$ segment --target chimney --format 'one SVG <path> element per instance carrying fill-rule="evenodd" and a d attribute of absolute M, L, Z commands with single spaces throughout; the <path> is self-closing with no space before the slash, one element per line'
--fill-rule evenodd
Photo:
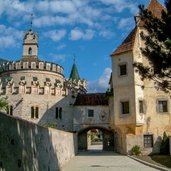
<path fill-rule="evenodd" d="M 140 21 L 140 15 L 138 14 L 134 16 L 135 24 L 138 25 Z"/>

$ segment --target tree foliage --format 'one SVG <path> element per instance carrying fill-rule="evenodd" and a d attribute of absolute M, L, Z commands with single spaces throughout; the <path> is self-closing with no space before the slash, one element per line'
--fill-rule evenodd
<path fill-rule="evenodd" d="M 144 57 L 148 60 L 150 65 L 146 66 L 141 63 L 135 63 L 134 65 L 137 69 L 143 80 L 144 79 L 149 79 L 154 81 L 155 85 L 158 89 L 164 90 L 166 92 L 170 92 L 171 90 L 171 0 L 165 0 L 165 10 L 162 11 L 161 18 L 158 18 L 152 14 L 152 12 L 147 9 L 145 9 L 143 5 L 139 5 L 140 13 L 139 12 L 141 21 L 145 24 L 143 26 L 145 30 L 145 32 L 142 31 L 140 35 L 143 41 L 144 41 L 145 47 L 140 49 Z"/>
<path fill-rule="evenodd" d="M 0 111 L 5 111 L 3 110 L 7 111 L 8 109 L 8 104 L 6 100 L 2 98 L 0 98 Z"/>
<path fill-rule="evenodd" d="M 169 153 L 169 138 L 166 133 L 166 132 L 163 133 L 163 137 L 160 147 L 160 154 L 164 154 L 168 155 Z"/>

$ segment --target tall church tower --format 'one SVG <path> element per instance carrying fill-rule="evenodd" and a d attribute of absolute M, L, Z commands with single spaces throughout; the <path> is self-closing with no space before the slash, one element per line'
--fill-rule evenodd
<path fill-rule="evenodd" d="M 29 31 L 24 34 L 23 47 L 23 60 L 26 60 L 37 59 L 38 49 L 38 34 L 33 32 L 32 27 L 32 15 L 31 18 L 30 27 Z"/>

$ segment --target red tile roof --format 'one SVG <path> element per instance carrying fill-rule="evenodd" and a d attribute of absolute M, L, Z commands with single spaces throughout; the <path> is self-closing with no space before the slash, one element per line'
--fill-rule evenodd
<path fill-rule="evenodd" d="M 158 18 L 161 18 L 162 13 L 163 12 L 161 11 L 166 9 L 157 1 L 159 0 L 151 0 L 147 8 L 147 9 L 151 11 L 154 16 Z"/>
<path fill-rule="evenodd" d="M 79 106 L 93 106 L 102 105 L 107 106 L 108 104 L 108 99 L 105 93 L 91 93 L 87 94 L 78 94 L 78 96 L 77 97 L 74 105 Z"/>
<path fill-rule="evenodd" d="M 135 27 L 122 43 L 112 54 L 112 56 L 122 53 L 127 52 L 133 50 L 134 42 L 135 42 L 135 38 L 137 30 L 137 27 Z M 166 10 L 165 9 L 158 1 L 159 0 L 150 0 L 150 2 L 147 8 L 147 9 L 151 11 L 153 15 L 159 18 L 161 18 L 161 16 L 162 10 Z M 141 20 L 138 25 L 139 26 L 143 26 L 143 22 Z"/>
<path fill-rule="evenodd" d="M 122 43 L 112 54 L 112 56 L 115 55 L 126 52 L 131 51 L 133 48 L 136 34 L 137 30 L 137 27 L 135 27 L 131 32 Z"/>
<path fill-rule="evenodd" d="M 149 5 L 148 3 L 147 9 L 152 12 L 153 16 L 158 17 L 156 18 L 161 18 L 162 12 L 162 11 L 166 9 L 157 1 L 159 0 L 150 0 Z M 143 20 L 142 22 L 141 20 L 138 25 L 138 26 L 142 27 L 144 24 Z"/>

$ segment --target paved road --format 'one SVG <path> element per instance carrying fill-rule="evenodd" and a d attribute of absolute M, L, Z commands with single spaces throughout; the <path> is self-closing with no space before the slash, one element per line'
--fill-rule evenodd
<path fill-rule="evenodd" d="M 70 161 L 63 167 L 62 171 L 156 171 L 156 169 L 149 167 L 138 162 L 134 160 L 129 158 L 130 157 L 125 156 L 110 152 L 109 152 L 90 151 L 86 152 L 82 152 L 80 153 Z"/>

